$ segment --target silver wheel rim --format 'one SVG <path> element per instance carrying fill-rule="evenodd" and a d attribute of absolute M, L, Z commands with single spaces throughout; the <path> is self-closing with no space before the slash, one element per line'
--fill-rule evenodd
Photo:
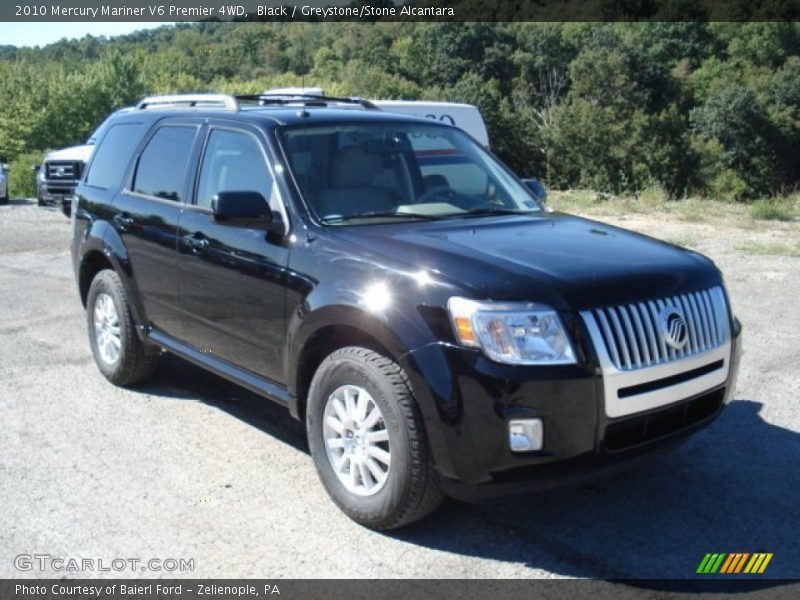
<path fill-rule="evenodd" d="M 365 389 L 352 385 L 346 385 L 338 388 L 328 397 L 323 416 L 323 438 L 328 459 L 337 477 L 348 492 L 360 496 L 371 496 L 379 492 L 384 486 L 389 476 L 391 461 L 391 452 L 388 432 L 382 413 L 372 397 Z"/>
<path fill-rule="evenodd" d="M 102 293 L 97 296 L 94 306 L 94 331 L 96 343 L 100 357 L 105 364 L 114 365 L 119 360 L 121 345 L 121 338 L 119 316 L 113 299 L 108 293 Z"/>

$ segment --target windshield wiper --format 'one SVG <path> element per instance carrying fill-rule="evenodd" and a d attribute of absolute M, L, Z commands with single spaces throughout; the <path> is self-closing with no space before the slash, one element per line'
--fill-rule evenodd
<path fill-rule="evenodd" d="M 480 207 L 476 207 L 459 213 L 450 213 L 446 216 L 474 216 L 497 215 L 521 215 L 540 212 L 536 210 L 526 210 L 512 209 L 497 207 L 489 207 L 484 206 Z"/>
<path fill-rule="evenodd" d="M 384 211 L 375 211 L 350 215 L 329 215 L 321 218 L 321 222 L 328 224 L 364 219 L 383 218 L 395 218 L 421 220 L 435 220 L 439 216 L 408 212 Z"/>

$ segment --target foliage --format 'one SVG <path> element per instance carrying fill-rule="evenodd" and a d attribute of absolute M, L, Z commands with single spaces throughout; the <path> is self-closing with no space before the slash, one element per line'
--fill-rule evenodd
<path fill-rule="evenodd" d="M 89 36 L 32 49 L 0 46 L 0 154 L 23 164 L 31 153 L 83 142 L 95 126 L 110 112 L 147 94 L 207 91 L 254 93 L 267 88 L 303 85 L 324 87 L 329 94 L 371 97 L 462 101 L 478 105 L 487 123 L 493 150 L 522 176 L 537 176 L 554 188 L 588 187 L 604 193 L 628 193 L 644 201 L 700 195 L 738 201 L 780 194 L 800 183 L 800 23 L 704 23 L 668 22 L 649 23 L 190 23 L 143 31 L 111 39 Z"/>
<path fill-rule="evenodd" d="M 751 205 L 749 210 L 751 218 L 762 220 L 785 221 L 793 221 L 795 210 L 791 199 L 781 198 L 769 198 L 767 199 L 759 199 Z"/>
<path fill-rule="evenodd" d="M 10 195 L 14 197 L 32 197 L 36 195 L 36 188 L 35 177 L 31 167 L 41 164 L 43 153 L 36 151 L 18 154 L 10 165 L 8 187 Z"/>

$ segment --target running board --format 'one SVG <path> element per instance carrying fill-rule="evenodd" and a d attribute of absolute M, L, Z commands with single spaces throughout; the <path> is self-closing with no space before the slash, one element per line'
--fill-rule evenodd
<path fill-rule="evenodd" d="M 296 402 L 286 387 L 265 378 L 260 377 L 248 371 L 239 368 L 227 362 L 196 350 L 185 344 L 159 331 L 151 329 L 146 337 L 149 341 L 178 356 L 217 375 L 290 409 L 293 415 Z"/>

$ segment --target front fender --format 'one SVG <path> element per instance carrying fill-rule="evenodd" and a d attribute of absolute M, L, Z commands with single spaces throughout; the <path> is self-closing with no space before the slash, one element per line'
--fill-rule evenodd
<path fill-rule="evenodd" d="M 337 328 L 345 327 L 358 331 L 379 343 L 392 359 L 400 365 L 409 378 L 412 390 L 423 420 L 434 462 L 441 474 L 449 475 L 455 472 L 449 450 L 451 443 L 447 438 L 441 421 L 449 419 L 442 412 L 449 412 L 442 404 L 441 397 L 452 398 L 451 393 L 454 388 L 451 372 L 432 334 L 420 316 L 406 315 L 373 314 L 360 307 L 349 305 L 327 305 L 307 314 L 300 308 L 290 319 L 285 359 L 285 369 L 290 394 L 296 399 L 298 395 L 298 373 L 302 366 L 304 350 L 309 343 L 314 344 L 318 334 Z M 439 382 L 442 389 L 431 389 L 430 381 Z M 392 327 L 389 323 L 400 323 L 401 327 Z"/>
<path fill-rule="evenodd" d="M 396 360 L 423 344 L 417 324 L 410 324 L 408 318 L 398 320 L 406 327 L 395 328 L 389 323 L 396 323 L 393 317 L 387 314 L 373 314 L 358 306 L 343 304 L 326 304 L 313 310 L 307 301 L 288 318 L 287 339 L 284 356 L 284 370 L 290 391 L 293 395 L 297 394 L 296 384 L 298 371 L 304 350 L 309 342 L 327 329 L 334 327 L 343 327 L 355 330 L 376 341 Z"/>

